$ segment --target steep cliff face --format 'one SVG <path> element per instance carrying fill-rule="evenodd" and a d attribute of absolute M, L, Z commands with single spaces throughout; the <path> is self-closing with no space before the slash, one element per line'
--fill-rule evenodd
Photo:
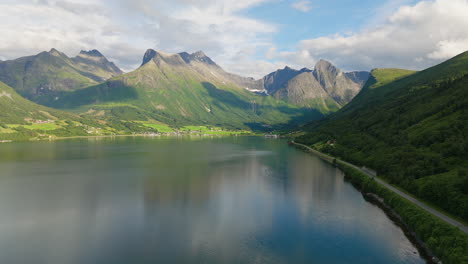
<path fill-rule="evenodd" d="M 349 72 L 345 73 L 346 77 L 351 80 L 355 83 L 357 83 L 362 87 L 363 87 L 365 83 L 366 83 L 370 76 L 370 72 L 364 71 L 352 71 L 354 72 Z"/>
<path fill-rule="evenodd" d="M 295 105 L 299 105 L 305 107 L 318 109 L 324 113 L 333 112 L 339 109 L 340 105 L 334 101 L 310 72 L 305 71 L 305 72 L 300 73 L 288 81 L 279 89 L 272 93 L 272 96 L 279 99 Z"/>
<path fill-rule="evenodd" d="M 343 105 L 351 101 L 354 96 L 358 94 L 364 83 L 364 79 L 356 79 L 360 76 L 356 74 L 347 74 L 343 72 L 337 68 L 329 62 L 324 60 L 320 60 L 315 66 L 313 74 L 317 80 L 327 92 L 335 101 L 341 105 Z M 351 75 L 355 79 L 347 77 Z"/>
<path fill-rule="evenodd" d="M 353 72 L 345 73 L 328 62 L 321 59 L 315 66 L 313 71 L 306 68 L 298 70 L 286 67 L 269 74 L 259 81 L 263 86 L 266 92 L 274 97 L 300 106 L 311 107 L 318 107 L 325 112 L 333 111 L 350 102 L 359 92 L 369 77 L 369 72 Z"/>
<path fill-rule="evenodd" d="M 269 94 L 273 94 L 286 85 L 288 81 L 292 79 L 298 75 L 303 72 L 310 72 L 310 70 L 306 69 L 305 68 L 299 71 L 286 66 L 284 69 L 278 70 L 267 75 L 262 79 L 263 81 L 264 88 Z"/>

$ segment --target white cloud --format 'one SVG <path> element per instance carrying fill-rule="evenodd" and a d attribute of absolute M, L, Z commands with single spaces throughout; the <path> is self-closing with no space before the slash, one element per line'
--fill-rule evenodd
<path fill-rule="evenodd" d="M 0 26 L 0 33 L 5 37 L 0 43 L 0 53 L 8 59 L 34 54 L 55 48 L 70 55 L 75 55 L 82 49 L 98 49 L 125 69 L 133 66 L 134 62 L 125 61 L 127 56 L 136 56 L 140 57 L 144 50 L 141 46 L 150 46 L 151 42 L 137 36 L 132 29 L 123 27 L 114 21 L 110 11 L 96 1 L 19 1 L 12 3 L 0 3 L 2 22 Z M 126 46 L 126 56 L 119 56 L 119 50 L 114 49 L 119 46 Z M 132 45 L 128 45 L 130 36 L 133 40 Z"/>
<path fill-rule="evenodd" d="M 465 51 L 468 50 L 468 38 L 464 39 L 450 40 L 444 40 L 440 41 L 437 45 L 437 49 L 433 52 L 429 54 L 428 53 L 428 58 L 434 59 L 436 60 L 440 59 L 444 59 L 452 57 L 456 55 L 461 51 Z"/>
<path fill-rule="evenodd" d="M 468 0 L 437 0 L 435 1 L 422 1 L 415 5 L 401 7 L 386 19 L 384 23 L 376 28 L 367 29 L 360 32 L 348 35 L 337 34 L 332 36 L 323 37 L 300 41 L 297 53 L 307 51 L 311 57 L 327 59 L 348 70 L 367 70 L 377 67 L 394 67 L 418 69 L 423 69 L 468 50 Z"/>
<path fill-rule="evenodd" d="M 301 0 L 303 1 L 298 1 L 291 4 L 291 7 L 302 12 L 306 12 L 305 13 L 309 12 L 312 8 L 311 2 L 306 0 Z"/>
<path fill-rule="evenodd" d="M 54 47 L 73 57 L 81 49 L 98 49 L 124 69 L 131 70 L 139 66 L 145 50 L 151 48 L 173 52 L 202 50 L 222 65 L 234 60 L 238 52 L 268 43 L 272 33 L 277 30 L 274 25 L 240 15 L 240 11 L 263 3 L 270 0 L 177 0 L 173 1 L 157 0 L 118 0 L 114 1 L 68 0 L 57 1 L 53 0 L 22 0 L 14 1 L 6 0 L 0 4 L 1 16 L 3 22 L 0 26 L 0 33 L 5 37 L 0 43 L 0 53 L 3 58 L 12 59 L 22 56 L 35 54 Z"/>
<path fill-rule="evenodd" d="M 177 0 L 170 6 L 161 7 L 165 1 L 156 1 L 162 3 L 155 6 L 155 1 L 141 0 L 138 8 L 144 8 L 145 16 L 153 23 L 147 27 L 148 34 L 154 39 L 156 48 L 170 52 L 191 51 L 202 50 L 227 70 L 240 74 L 257 77 L 264 73 L 263 68 L 252 68 L 251 65 L 260 64 L 267 64 L 253 59 L 255 52 L 267 45 L 271 45 L 271 34 L 277 31 L 275 26 L 264 22 L 239 15 L 238 11 L 266 2 L 265 0 L 232 0 L 216 1 L 212 0 L 196 1 L 186 0 Z M 249 53 L 250 60 L 239 59 L 244 53 Z M 161 14 L 161 9 L 167 12 Z M 248 71 L 245 69 L 254 69 Z"/>
<path fill-rule="evenodd" d="M 389 17 L 393 14 L 401 7 L 405 5 L 409 5 L 414 4 L 418 2 L 418 0 L 385 0 L 381 5 L 371 12 L 369 13 L 370 17 L 367 22 L 368 26 L 375 27 L 373 26 L 380 25 L 386 22 L 388 18 Z"/>
<path fill-rule="evenodd" d="M 0 59 L 11 59 L 56 48 L 71 56 L 77 54 L 80 49 L 98 49 L 126 71 L 139 67 L 145 49 L 153 48 L 169 52 L 193 51 L 202 50 L 228 71 L 248 76 L 259 77 L 286 65 L 296 68 L 312 67 L 318 59 L 326 59 L 346 70 L 367 70 L 377 67 L 394 67 L 420 69 L 433 65 L 468 49 L 468 0 L 444 0 L 422 1 L 414 5 L 400 6 L 416 0 L 388 0 L 369 21 L 378 24 L 353 33 L 332 35 L 300 41 L 293 49 L 283 50 L 280 43 L 273 43 L 273 35 L 279 33 L 277 25 L 247 16 L 244 11 L 249 8 L 278 0 L 119 0 L 112 1 L 98 0 L 3 0 L 0 4 L 0 34 L 5 37 L 0 42 Z M 298 0 L 291 5 L 308 12 L 312 2 Z"/>

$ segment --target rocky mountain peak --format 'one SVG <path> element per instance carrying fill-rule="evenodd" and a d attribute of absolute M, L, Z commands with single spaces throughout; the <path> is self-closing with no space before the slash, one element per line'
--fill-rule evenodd
<path fill-rule="evenodd" d="M 150 61 L 158 54 L 155 50 L 151 49 L 148 49 L 145 53 L 143 58 L 142 65 L 142 66 L 149 62 Z"/>
<path fill-rule="evenodd" d="M 220 67 L 202 51 L 198 51 L 193 53 L 183 52 L 175 54 L 171 54 L 165 53 L 151 49 L 148 49 L 145 54 L 143 58 L 142 66 L 152 60 L 156 62 L 164 62 L 171 65 L 181 65 L 190 64 L 193 62 L 198 62 L 213 66 Z"/>
<path fill-rule="evenodd" d="M 64 55 L 64 54 L 57 50 L 58 49 L 52 48 L 48 53 L 51 55 L 56 56 L 60 56 Z"/>
<path fill-rule="evenodd" d="M 81 50 L 79 54 L 79 55 L 83 55 L 95 57 L 104 57 L 98 50 L 94 49 L 93 50 L 85 51 L 86 50 Z"/>
<path fill-rule="evenodd" d="M 336 78 L 340 73 L 341 71 L 328 61 L 320 59 L 316 64 L 314 68 L 313 74 L 316 78 L 322 85 L 324 87 L 330 87 L 335 86 Z"/>
<path fill-rule="evenodd" d="M 141 67 L 151 61 L 155 62 L 158 66 L 162 65 L 163 64 L 183 66 L 183 65 L 187 64 L 187 60 L 183 58 L 183 54 L 180 53 L 176 54 L 165 53 L 160 51 L 157 51 L 152 49 L 148 49 L 145 53 Z"/>
<path fill-rule="evenodd" d="M 88 51 L 82 49 L 76 57 L 72 58 L 72 61 L 76 63 L 81 67 L 87 72 L 94 72 L 98 68 L 103 70 L 107 72 L 106 76 L 99 76 L 95 77 L 91 76 L 89 77 L 97 81 L 101 81 L 102 79 L 106 79 L 123 73 L 123 71 L 117 67 L 114 63 L 109 61 L 104 55 L 97 50 L 93 49 Z"/>
<path fill-rule="evenodd" d="M 182 59 L 188 63 L 190 62 L 190 59 L 191 55 L 187 52 L 182 52 L 180 53 L 179 54 L 179 55 Z"/>
<path fill-rule="evenodd" d="M 315 67 L 314 67 L 316 71 L 337 71 L 337 69 L 333 64 L 328 61 L 320 59 L 316 64 Z"/>
<path fill-rule="evenodd" d="M 200 50 L 201 51 L 198 51 L 192 54 L 192 56 L 196 58 L 200 58 L 207 57 L 205 53 L 204 52 Z"/>
<path fill-rule="evenodd" d="M 319 98 L 328 98 L 328 102 L 333 102 L 332 105 L 338 106 L 343 105 L 350 101 L 360 90 L 370 74 L 366 72 L 358 72 L 346 73 L 334 66 L 331 62 L 324 60 L 319 60 L 316 64 L 313 70 L 306 68 L 299 70 L 293 69 L 288 66 L 266 75 L 261 81 L 266 91 L 271 95 L 293 103 L 305 102 L 304 98 L 314 99 Z"/>
<path fill-rule="evenodd" d="M 300 72 L 286 65 L 283 69 L 279 69 L 276 71 L 269 74 L 264 77 L 263 78 L 264 87 L 267 92 L 271 94 L 275 92 L 282 87 L 291 79 L 300 74 Z"/>
<path fill-rule="evenodd" d="M 208 65 L 217 66 L 217 64 L 202 51 L 198 51 L 191 54 L 184 52 L 179 53 L 179 56 L 187 63 L 191 63 L 192 61 L 196 61 L 208 64 Z"/>

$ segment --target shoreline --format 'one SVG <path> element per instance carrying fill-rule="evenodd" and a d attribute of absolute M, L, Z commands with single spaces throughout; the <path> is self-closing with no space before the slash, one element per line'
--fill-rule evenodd
<path fill-rule="evenodd" d="M 76 139 L 81 139 L 104 138 L 127 137 L 150 137 L 154 138 L 163 137 L 182 137 L 187 136 L 210 137 L 219 137 L 236 136 L 234 137 L 241 136 L 262 136 L 264 135 L 248 134 L 244 134 L 240 133 L 238 134 L 232 133 L 234 134 L 214 134 L 192 133 L 182 133 L 176 134 L 170 133 L 164 134 L 130 134 L 108 135 L 101 135 L 79 136 L 55 137 L 48 138 L 32 139 L 13 141 L 15 140 L 0 140 L 0 144 L 3 143 L 9 143 L 32 142 L 36 142 L 53 141 L 57 140 Z"/>
<path fill-rule="evenodd" d="M 389 184 L 382 179 L 378 177 L 376 172 L 369 169 L 365 167 L 359 167 L 343 160 L 341 160 L 327 154 L 321 152 L 305 145 L 292 141 L 291 143 L 301 148 L 307 152 L 311 152 L 325 160 L 329 162 L 335 163 L 346 168 L 352 169 L 357 171 L 361 174 L 367 178 L 374 180 L 376 184 L 391 192 L 397 196 L 418 207 L 424 211 L 430 214 L 436 218 L 443 221 L 449 225 L 454 227 L 458 229 L 463 233 L 468 234 L 468 227 L 462 222 L 451 216 L 443 211 L 439 210 L 428 205 L 423 201 L 401 190 L 396 187 Z"/>
<path fill-rule="evenodd" d="M 407 224 L 403 220 L 399 214 L 388 205 L 385 203 L 384 199 L 376 194 L 372 193 L 366 193 L 359 190 L 366 201 L 370 203 L 375 205 L 381 209 L 393 223 L 400 227 L 405 235 L 416 248 L 419 254 L 427 263 L 436 264 L 440 264 L 442 263 L 425 244 Z"/>
<path fill-rule="evenodd" d="M 431 264 L 443 264 L 440 260 L 426 245 L 409 226 L 405 223 L 403 219 L 393 208 L 386 204 L 383 198 L 378 195 L 374 193 L 369 193 L 365 192 L 360 188 L 352 182 L 350 183 L 358 190 L 366 201 L 379 207 L 389 218 L 395 224 L 400 227 L 404 234 L 417 250 L 422 259 Z M 291 145 L 307 153 L 312 154 L 329 163 L 333 166 L 339 169 L 344 173 L 344 180 L 347 181 L 351 178 L 341 166 L 347 166 L 345 165 L 336 163 L 336 159 L 328 155 L 312 149 L 306 148 L 301 144 L 292 141 Z"/>

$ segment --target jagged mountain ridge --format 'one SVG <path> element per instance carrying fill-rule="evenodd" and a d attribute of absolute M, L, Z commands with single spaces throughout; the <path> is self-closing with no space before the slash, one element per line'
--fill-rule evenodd
<path fill-rule="evenodd" d="M 315 65 L 314 70 L 304 68 L 298 71 L 289 67 L 273 72 L 263 78 L 264 88 L 268 93 L 276 97 L 280 97 L 284 100 L 297 102 L 301 105 L 305 106 L 309 106 L 306 99 L 310 99 L 327 98 L 328 102 L 333 102 L 339 107 L 351 101 L 354 96 L 358 94 L 360 90 L 369 77 L 369 72 L 354 72 L 344 73 L 329 62 L 321 60 Z M 295 78 L 303 74 L 312 75 L 312 78 L 300 76 L 301 80 L 291 81 Z M 291 93 L 287 91 L 300 89 L 304 92 L 299 94 Z M 318 90 L 317 83 L 320 85 L 323 90 Z M 300 84 L 301 88 L 293 86 Z M 289 98 L 286 94 L 294 98 Z M 329 99 L 324 94 L 328 95 Z M 278 93 L 281 95 L 276 95 Z"/>
<path fill-rule="evenodd" d="M 252 92 L 271 95 L 286 102 L 296 104 L 301 107 L 318 108 L 324 113 L 334 111 L 351 100 L 360 89 L 368 76 L 368 72 L 359 72 L 343 73 L 328 62 L 319 60 L 314 70 L 306 69 L 296 70 L 289 67 L 273 72 L 258 80 L 253 79 L 226 72 L 202 51 L 198 51 L 192 54 L 185 52 L 170 54 L 150 49 L 144 55 L 142 66 L 152 60 L 158 64 L 163 63 L 182 66 L 189 65 L 205 78 L 219 81 L 224 84 L 229 83 L 242 87 Z M 82 51 L 75 57 L 70 58 L 55 49 L 33 56 L 23 57 L 15 60 L 0 62 L 0 80 L 13 87 L 22 95 L 27 98 L 40 103 L 48 102 L 60 96 L 60 93 L 83 88 L 98 84 L 123 73 L 115 64 L 107 60 L 98 50 Z M 326 98 L 321 91 L 317 91 L 315 82 L 310 78 L 302 78 L 298 81 L 290 81 L 295 77 L 304 72 L 312 74 L 321 84 L 324 90 L 329 94 L 331 98 Z M 302 87 L 289 87 L 286 85 L 298 85 Z M 292 91 L 293 90 L 301 90 L 300 94 Z M 312 81 L 307 84 L 306 79 Z"/>
<path fill-rule="evenodd" d="M 139 112 L 130 118 L 154 119 L 170 123 L 184 122 L 188 124 L 192 121 L 210 123 L 227 123 L 229 115 L 235 114 L 230 118 L 237 119 L 238 126 L 243 126 L 240 121 L 242 115 L 248 121 L 259 124 L 265 121 L 269 124 L 280 122 L 285 123 L 293 112 L 296 119 L 305 112 L 313 112 L 319 115 L 336 111 L 341 107 L 340 94 L 336 84 L 347 84 L 361 87 L 349 79 L 339 70 L 331 66 L 332 72 L 321 71 L 318 65 L 314 71 L 304 68 L 298 71 L 288 67 L 270 74 L 259 80 L 244 77 L 226 72 L 202 51 L 191 53 L 184 52 L 172 54 L 150 49 L 144 54 L 141 66 L 133 72 L 125 74 L 97 50 L 81 51 L 78 56 L 71 58 L 53 48 L 51 51 L 7 62 L 22 67 L 27 64 L 30 68 L 21 74 L 13 75 L 13 80 L 9 79 L 11 75 L 3 74 L 6 78 L 20 94 L 44 105 L 63 109 L 78 108 L 86 109 L 99 108 L 104 104 L 108 114 L 113 115 L 123 107 L 115 103 L 131 102 L 124 112 Z M 241 99 L 233 105 L 228 105 L 236 96 Z M 266 108 L 273 109 L 273 114 L 266 113 Z M 265 109 L 259 112 L 258 107 L 263 105 Z M 266 91 L 259 96 L 254 92 Z M 228 109 L 232 110 L 226 116 L 224 112 Z M 323 84 L 318 81 L 316 76 L 320 76 Z M 15 67 L 3 67 L 7 70 Z M 228 98 L 231 92 L 234 98 Z M 279 111 L 278 107 L 283 107 L 283 111 Z M 213 105 L 217 105 L 220 109 L 216 109 Z"/>
<path fill-rule="evenodd" d="M 304 106 L 309 108 L 324 109 L 329 112 L 338 110 L 340 106 L 333 100 L 311 73 L 307 71 L 302 72 L 286 82 L 283 86 L 272 94 L 272 96 L 278 99 L 283 100 L 291 104 Z"/>
<path fill-rule="evenodd" d="M 125 73 L 121 69 L 117 67 L 114 63 L 110 61 L 102 54 L 97 50 L 96 49 L 88 51 L 83 50 L 75 57 L 71 59 L 82 68 L 86 70 L 86 72 L 93 73 L 88 76 L 98 82 L 101 82 L 113 77 Z M 100 72 L 100 74 L 96 76 L 96 72 Z"/>
<path fill-rule="evenodd" d="M 175 54 L 170 54 L 159 51 L 156 51 L 152 49 L 148 49 L 145 54 L 141 66 L 142 66 L 151 61 L 153 61 L 160 66 L 162 62 L 170 65 L 187 66 L 191 67 L 204 77 L 210 79 L 215 79 L 225 84 L 227 83 L 231 83 L 250 90 L 263 90 L 263 84 L 253 78 L 240 76 L 235 74 L 229 73 L 225 71 L 202 51 L 199 51 L 192 53 L 183 52 Z"/>
<path fill-rule="evenodd" d="M 302 107 L 317 108 L 324 112 L 328 112 L 335 111 L 350 101 L 360 90 L 369 77 L 369 72 L 362 71 L 345 73 L 340 70 L 327 61 L 320 60 L 312 71 L 306 67 L 298 71 L 287 66 L 283 69 L 273 72 L 258 80 L 251 78 L 244 77 L 226 72 L 210 58 L 200 51 L 190 54 L 186 52 L 179 53 L 168 56 L 168 54 L 150 49 L 145 54 L 142 65 L 153 59 L 158 65 L 163 61 L 170 64 L 177 65 L 183 65 L 188 64 L 194 67 L 200 73 L 206 77 L 211 79 L 216 74 L 215 78 L 225 83 L 231 82 L 250 91 L 268 94 L 276 98 Z M 305 78 L 301 75 L 300 80 L 292 80 L 302 73 L 307 73 L 313 76 L 313 78 Z M 318 89 L 316 85 L 318 80 L 323 90 Z M 294 87 L 294 85 L 300 85 L 300 87 Z M 298 90 L 302 92 L 293 92 Z"/>
<path fill-rule="evenodd" d="M 119 75 L 123 73 L 115 64 L 109 61 L 98 50 L 82 51 L 75 57 L 70 58 L 65 54 L 55 49 L 46 52 L 42 52 L 36 55 L 23 57 L 14 60 L 0 61 L 0 81 L 12 87 L 20 94 L 25 97 L 37 102 L 39 97 L 44 96 L 55 97 L 56 92 L 74 90 L 97 84 L 115 76 Z"/>
<path fill-rule="evenodd" d="M 303 72 L 311 72 L 311 71 L 305 68 L 299 71 L 298 71 L 287 66 L 284 69 L 280 70 L 278 70 L 267 75 L 261 79 L 263 82 L 264 88 L 269 94 L 273 94 L 280 89 L 284 87 L 287 82 Z"/>
<path fill-rule="evenodd" d="M 42 102 L 46 105 L 64 109 L 74 109 L 85 112 L 92 109 L 94 113 L 98 112 L 118 119 L 147 120 L 156 120 L 173 125 L 212 124 L 226 127 L 247 128 L 260 128 L 273 127 L 280 124 L 294 123 L 311 118 L 316 119 L 324 115 L 315 109 L 308 109 L 292 105 L 271 96 L 263 96 L 255 94 L 246 90 L 247 84 L 256 82 L 251 78 L 246 78 L 225 72 L 223 69 L 202 52 L 170 54 L 150 49 L 146 51 L 140 67 L 132 72 L 114 77 L 104 83 L 75 91 L 62 93 L 57 99 Z"/>
<path fill-rule="evenodd" d="M 343 105 L 349 102 L 358 94 L 364 83 L 364 81 L 356 83 L 352 79 L 348 78 L 346 74 L 336 67 L 329 62 L 324 60 L 319 60 L 314 68 L 313 74 L 327 92 L 335 101 L 341 105 Z M 366 78 L 365 76 L 365 82 L 369 76 L 368 73 Z M 359 75 L 355 75 L 355 77 L 359 77 Z"/>

